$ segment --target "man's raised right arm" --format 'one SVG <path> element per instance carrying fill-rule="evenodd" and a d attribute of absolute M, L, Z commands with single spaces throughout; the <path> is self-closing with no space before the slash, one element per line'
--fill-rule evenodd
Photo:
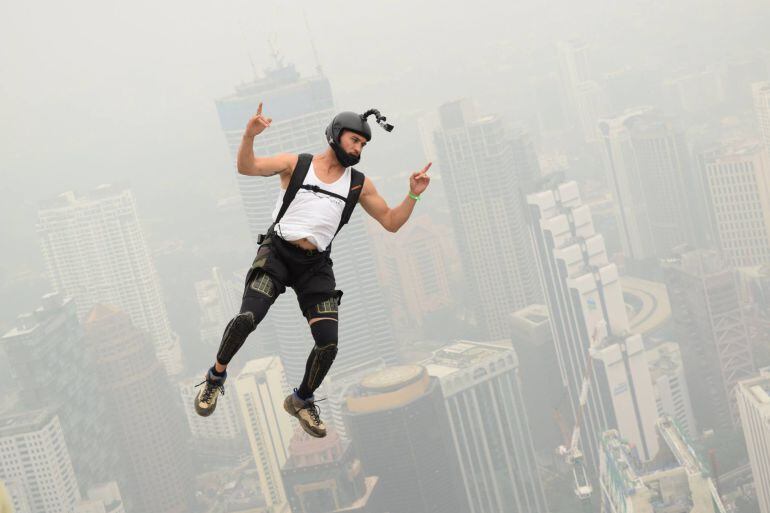
<path fill-rule="evenodd" d="M 260 101 L 257 112 L 248 122 L 239 149 L 237 159 L 237 169 L 240 174 L 254 176 L 270 176 L 287 172 L 291 172 L 293 165 L 292 163 L 294 156 L 287 153 L 283 153 L 268 157 L 255 157 L 253 150 L 253 144 L 254 138 L 271 125 L 272 118 L 267 118 L 262 115 L 262 104 Z"/>

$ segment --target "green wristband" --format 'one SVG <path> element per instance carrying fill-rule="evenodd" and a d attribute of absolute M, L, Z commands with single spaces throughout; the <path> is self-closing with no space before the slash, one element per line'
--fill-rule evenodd
<path fill-rule="evenodd" d="M 420 196 L 418 195 L 414 195 L 410 190 L 409 195 L 409 196 L 411 199 L 418 200 L 420 199 Z"/>

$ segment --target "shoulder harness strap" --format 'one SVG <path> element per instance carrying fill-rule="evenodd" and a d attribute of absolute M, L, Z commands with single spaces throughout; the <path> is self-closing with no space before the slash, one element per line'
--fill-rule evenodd
<path fill-rule="evenodd" d="M 284 194 L 281 207 L 274 222 L 269 227 L 266 234 L 260 235 L 258 239 L 259 245 L 264 241 L 266 237 L 273 233 L 275 225 L 280 221 L 302 185 L 308 172 L 313 156 L 313 154 L 303 153 L 298 155 L 298 161 L 292 174 L 287 189 Z"/>

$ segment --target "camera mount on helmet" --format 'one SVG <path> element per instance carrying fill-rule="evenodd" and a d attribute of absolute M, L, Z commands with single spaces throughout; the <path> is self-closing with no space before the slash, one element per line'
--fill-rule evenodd
<path fill-rule="evenodd" d="M 372 132 L 367 120 L 368 116 L 375 115 L 378 124 L 386 131 L 391 132 L 394 126 L 386 122 L 386 117 L 381 115 L 378 109 L 369 109 L 363 114 L 359 114 L 349 111 L 342 112 L 336 115 L 326 129 L 326 137 L 327 141 L 334 151 L 339 162 L 344 166 L 352 166 L 359 162 L 360 157 L 346 153 L 342 148 L 340 140 L 343 131 L 348 130 L 358 134 L 363 137 L 369 142 L 372 138 Z"/>

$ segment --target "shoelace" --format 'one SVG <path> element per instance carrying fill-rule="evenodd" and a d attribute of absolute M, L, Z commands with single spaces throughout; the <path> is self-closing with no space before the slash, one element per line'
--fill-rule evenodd
<path fill-rule="evenodd" d="M 225 392 L 223 384 L 218 385 L 207 379 L 195 386 L 196 388 L 206 383 L 206 386 L 201 397 L 202 401 L 207 403 L 211 403 L 211 397 L 214 390 L 218 388 L 223 396 Z"/>
<path fill-rule="evenodd" d="M 320 408 L 314 403 L 326 400 L 324 398 L 311 402 L 307 403 L 306 409 L 308 410 L 316 425 L 320 425 Z"/>

